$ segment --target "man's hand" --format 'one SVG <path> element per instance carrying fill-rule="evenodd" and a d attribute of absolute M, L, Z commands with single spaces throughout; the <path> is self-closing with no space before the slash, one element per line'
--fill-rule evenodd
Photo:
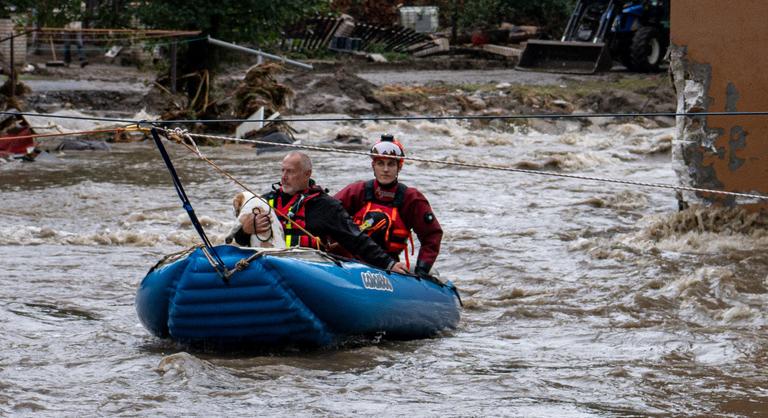
<path fill-rule="evenodd" d="M 397 262 L 392 266 L 391 271 L 397 273 L 404 274 L 408 274 L 408 270 L 404 262 Z"/>
<path fill-rule="evenodd" d="M 271 230 L 271 223 L 268 215 L 264 213 L 252 214 L 254 213 L 247 213 L 240 216 L 239 220 L 242 226 L 243 232 L 249 235 L 252 235 L 257 233 L 262 234 Z"/>

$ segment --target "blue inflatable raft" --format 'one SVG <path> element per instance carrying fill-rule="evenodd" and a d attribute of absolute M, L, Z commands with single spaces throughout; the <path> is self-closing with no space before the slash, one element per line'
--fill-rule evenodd
<path fill-rule="evenodd" d="M 239 264 L 240 269 L 225 282 L 200 248 L 176 258 L 159 262 L 140 283 L 135 302 L 136 310 L 142 323 L 153 335 L 185 343 L 249 343 L 265 347 L 292 345 L 324 346 L 353 336 L 382 336 L 394 339 L 412 339 L 432 336 L 442 330 L 454 328 L 460 319 L 460 299 L 453 284 L 386 272 L 357 262 L 336 260 L 316 250 L 298 249 L 267 251 L 223 245 L 214 248 L 229 270 Z"/>

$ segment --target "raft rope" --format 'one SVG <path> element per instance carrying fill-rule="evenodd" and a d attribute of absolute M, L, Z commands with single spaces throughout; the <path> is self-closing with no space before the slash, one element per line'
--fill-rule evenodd
<path fill-rule="evenodd" d="M 174 142 L 181 144 L 220 173 L 231 180 L 245 191 L 249 192 L 256 198 L 269 205 L 266 199 L 253 191 L 246 185 L 233 176 L 214 162 L 202 154 L 191 135 L 186 131 L 179 128 L 168 130 L 160 128 L 155 128 L 165 132 L 166 136 Z M 297 224 L 289 217 L 277 209 L 270 207 L 275 213 L 284 220 L 307 235 L 312 240 L 318 241 L 318 251 L 322 241 L 303 227 Z M 182 138 L 187 139 L 192 145 L 185 142 Z"/>
<path fill-rule="evenodd" d="M 205 247 L 202 250 L 208 260 L 225 283 L 228 283 L 230 276 L 234 273 L 228 270 L 226 266 L 213 247 L 206 234 L 185 192 L 171 160 L 158 134 L 157 129 L 153 128 L 150 131 L 155 143 L 158 148 L 172 178 L 173 183 L 178 195 L 182 202 L 184 208 L 187 212 L 192 224 L 201 238 Z"/>

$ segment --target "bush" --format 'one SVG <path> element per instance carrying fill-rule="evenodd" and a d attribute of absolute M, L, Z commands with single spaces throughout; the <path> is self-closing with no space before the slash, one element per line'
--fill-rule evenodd
<path fill-rule="evenodd" d="M 459 26 L 469 29 L 482 26 L 493 27 L 503 22 L 507 22 L 519 25 L 534 25 L 542 27 L 543 31 L 550 34 L 559 35 L 563 30 L 575 4 L 575 0 L 467 0 L 460 16 Z"/>

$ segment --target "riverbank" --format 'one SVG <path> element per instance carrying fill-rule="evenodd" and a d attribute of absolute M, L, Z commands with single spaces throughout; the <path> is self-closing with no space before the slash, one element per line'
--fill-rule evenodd
<path fill-rule="evenodd" d="M 607 113 L 674 112 L 676 103 L 673 90 L 666 74 L 637 74 L 620 70 L 594 75 L 566 75 L 517 71 L 497 61 L 443 59 L 381 64 L 345 61 L 315 63 L 317 70 L 309 71 L 286 68 L 276 79 L 293 90 L 292 105 L 282 112 L 283 116 L 328 113 L 358 115 L 471 115 L 496 116 L 517 114 L 568 113 Z M 24 110 L 45 113 L 66 109 L 111 116 L 131 116 L 142 110 L 151 115 L 159 115 L 171 108 L 183 108 L 183 97 L 171 95 L 155 83 L 156 74 L 131 67 L 95 63 L 82 68 L 76 66 L 48 68 L 21 77 L 22 82 L 32 90 L 23 99 Z M 220 118 L 231 118 L 235 91 L 240 85 L 249 66 L 233 65 L 219 71 L 208 92 L 209 99 L 221 107 Z M 489 121 L 481 123 L 503 129 L 518 129 L 523 126 L 554 133 L 563 130 L 563 123 L 553 120 L 530 120 L 524 121 Z M 672 126 L 673 118 L 657 117 L 638 120 L 647 128 Z M 610 123 L 606 120 L 583 119 L 578 122 L 585 126 Z M 444 67 L 465 68 L 451 70 Z"/>

